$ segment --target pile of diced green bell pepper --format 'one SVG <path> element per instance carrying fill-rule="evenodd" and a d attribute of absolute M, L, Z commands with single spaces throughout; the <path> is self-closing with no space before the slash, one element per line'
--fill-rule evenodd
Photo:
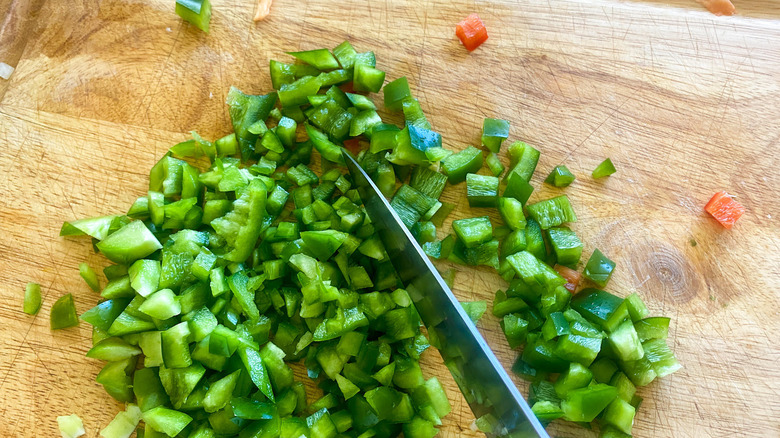
<path fill-rule="evenodd" d="M 508 282 L 507 290 L 497 291 L 493 308 L 512 347 L 524 347 L 514 370 L 532 380 L 533 410 L 544 423 L 560 417 L 582 423 L 598 420 L 616 433 L 629 433 L 638 401 L 634 389 L 680 367 L 665 342 L 669 319 L 647 317 L 647 309 L 636 294 L 624 300 L 599 289 L 586 289 L 573 297 L 552 265 L 578 266 L 584 245 L 566 224 L 577 220 L 566 195 L 526 205 L 534 189 L 529 183 L 539 160 L 539 150 L 519 141 L 509 146 L 507 173 L 498 153 L 510 130 L 508 121 L 486 119 L 482 139 L 489 156 L 472 146 L 454 154 L 442 146 L 442 136 L 433 130 L 404 77 L 387 84 L 372 52 L 357 52 L 348 41 L 335 48 L 290 53 L 297 63 L 269 62 L 274 93 L 251 96 L 231 87 L 226 100 L 234 131 L 212 142 L 192 132 L 192 139 L 173 146 L 151 170 L 148 192 L 136 199 L 126 214 L 85 219 L 64 223 L 61 236 L 91 236 L 96 249 L 114 263 L 102 270 L 108 282 L 101 290 L 96 274 L 85 264 L 80 271 L 90 288 L 100 289 L 101 301 L 80 317 L 93 326 L 93 346 L 86 356 L 106 362 L 96 379 L 112 397 L 129 405 L 101 432 L 105 438 L 126 437 L 142 422 L 138 436 L 203 438 L 220 436 L 297 438 L 376 437 L 432 438 L 451 406 L 438 379 L 424 377 L 419 360 L 429 345 L 413 303 L 400 282 L 343 164 L 342 149 L 350 148 L 426 252 L 433 258 L 494 267 Z M 487 214 L 452 222 L 453 233 L 440 240 L 436 236 L 455 205 L 438 200 L 447 185 L 465 181 L 470 206 L 497 209 L 504 224 L 495 228 Z M 596 250 L 585 268 L 585 276 L 603 288 L 615 265 Z M 364 93 L 383 89 L 385 111 L 403 113 L 403 127 L 383 122 L 375 104 Z M 300 363 L 323 394 L 312 402 L 290 364 Z M 59 328 L 71 326 L 75 309 L 69 294 L 56 321 Z M 463 304 L 475 322 L 488 308 L 483 301 Z M 35 290 L 30 290 L 24 310 L 37 311 Z M 560 170 L 553 183 L 564 186 L 569 174 Z M 491 174 L 479 174 L 486 161 Z"/>

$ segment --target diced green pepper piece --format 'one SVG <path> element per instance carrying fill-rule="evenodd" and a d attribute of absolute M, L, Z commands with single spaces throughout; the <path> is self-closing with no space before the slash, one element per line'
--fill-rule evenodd
<path fill-rule="evenodd" d="M 537 166 L 540 155 L 539 151 L 526 143 L 518 141 L 514 143 L 510 146 L 508 151 L 510 158 L 510 171 L 507 177 L 512 174 L 516 174 L 527 182 L 530 180 Z"/>
<path fill-rule="evenodd" d="M 505 169 L 504 165 L 501 162 L 496 153 L 489 153 L 485 159 L 487 165 L 493 175 L 499 178 Z"/>
<path fill-rule="evenodd" d="M 317 258 L 322 261 L 329 259 L 341 246 L 346 240 L 349 234 L 334 230 L 326 230 L 324 231 L 309 231 L 301 232 L 300 235 L 308 249 Z"/>
<path fill-rule="evenodd" d="M 193 363 L 189 349 L 189 343 L 188 339 L 191 333 L 187 322 L 182 322 L 162 332 L 161 337 L 162 352 L 163 358 L 166 368 L 184 368 L 188 367 Z"/>
<path fill-rule="evenodd" d="M 64 438 L 76 438 L 85 434 L 82 420 L 77 415 L 73 414 L 66 416 L 58 416 L 57 421 L 60 432 Z"/>
<path fill-rule="evenodd" d="M 171 289 L 162 289 L 152 294 L 143 302 L 139 308 L 140 311 L 158 320 L 165 320 L 181 314 L 181 306 L 177 297 Z"/>
<path fill-rule="evenodd" d="M 325 133 L 306 123 L 306 130 L 314 146 L 317 150 L 326 160 L 339 164 L 344 164 L 342 153 L 342 147 L 330 141 Z"/>
<path fill-rule="evenodd" d="M 330 416 L 327 409 L 323 408 L 306 418 L 307 425 L 309 429 L 311 438 L 334 438 L 338 435 L 338 431 Z"/>
<path fill-rule="evenodd" d="M 530 333 L 527 338 L 527 343 L 522 354 L 522 359 L 532 367 L 541 370 L 549 372 L 562 372 L 567 369 L 569 365 L 569 361 L 561 358 L 555 353 L 555 343 L 551 341 L 546 341 L 536 334 Z"/>
<path fill-rule="evenodd" d="M 603 358 L 596 360 L 589 368 L 593 375 L 594 380 L 599 383 L 609 383 L 615 373 L 618 369 L 617 365 L 611 359 Z"/>
<path fill-rule="evenodd" d="M 143 413 L 142 418 L 146 425 L 166 434 L 170 437 L 176 437 L 187 425 L 193 421 L 193 418 L 186 414 L 181 412 L 160 406 L 158 406 Z"/>
<path fill-rule="evenodd" d="M 317 50 L 312 50 L 296 52 L 288 52 L 286 53 L 320 70 L 327 70 L 338 69 L 340 66 L 336 58 L 326 49 L 315 49 Z"/>
<path fill-rule="evenodd" d="M 59 298 L 53 305 L 50 312 L 50 324 L 51 330 L 63 329 L 76 326 L 78 325 L 78 317 L 76 311 L 74 300 L 72 294 L 69 293 Z"/>
<path fill-rule="evenodd" d="M 528 322 L 517 314 L 515 313 L 509 313 L 511 314 L 506 314 L 501 322 L 502 328 L 511 348 L 515 348 L 521 345 L 525 341 L 528 330 Z M 512 298 L 509 300 L 521 300 L 518 298 Z"/>
<path fill-rule="evenodd" d="M 664 377 L 677 371 L 682 368 L 664 339 L 653 339 L 647 341 L 642 344 L 645 355 L 645 359 L 650 362 L 653 369 L 658 377 Z"/>
<path fill-rule="evenodd" d="M 610 385 L 616 387 L 618 390 L 618 397 L 628 402 L 632 400 L 636 392 L 636 387 L 630 380 L 623 372 L 617 372 L 610 380 Z"/>
<path fill-rule="evenodd" d="M 627 306 L 628 311 L 632 321 L 635 322 L 647 317 L 649 313 L 649 311 L 645 304 L 642 300 L 640 296 L 635 292 L 625 298 L 625 302 Z"/>
<path fill-rule="evenodd" d="M 112 224 L 119 216 L 103 216 L 101 217 L 88 218 L 64 222 L 60 231 L 60 236 L 78 236 L 87 235 L 98 240 L 103 240 L 109 233 Z"/>
<path fill-rule="evenodd" d="M 566 420 L 580 422 L 590 422 L 609 405 L 612 401 L 616 399 L 617 391 L 614 387 L 604 384 L 596 384 L 587 387 L 570 391 L 561 404 Z"/>
<path fill-rule="evenodd" d="M 440 173 L 425 167 L 415 167 L 412 173 L 409 184 L 413 188 L 432 198 L 438 199 L 441 195 L 446 185 L 447 177 Z"/>
<path fill-rule="evenodd" d="M 79 273 L 82 278 L 92 290 L 96 292 L 100 291 L 100 288 L 98 280 L 97 275 L 93 269 L 89 265 L 85 263 L 80 263 L 79 268 Z"/>
<path fill-rule="evenodd" d="M 545 340 L 550 340 L 560 336 L 570 334 L 570 327 L 568 322 L 562 312 L 553 312 L 548 317 L 542 327 L 542 335 Z"/>
<path fill-rule="evenodd" d="M 527 221 L 523 212 L 523 206 L 521 202 L 513 198 L 508 198 L 502 197 L 498 199 L 498 209 L 500 214 L 506 225 L 510 227 L 513 230 L 521 230 L 526 228 Z"/>
<path fill-rule="evenodd" d="M 385 157 L 388 161 L 398 166 L 419 165 L 427 165 L 429 162 L 424 150 L 419 149 L 412 144 L 412 140 L 410 132 L 410 124 L 396 134 L 396 146 L 392 152 Z"/>
<path fill-rule="evenodd" d="M 357 56 L 357 52 L 349 42 L 350 41 L 345 41 L 333 49 L 333 54 L 339 62 L 342 68 L 347 69 L 354 67 L 355 57 Z"/>
<path fill-rule="evenodd" d="M 470 173 L 466 175 L 467 189 L 467 197 L 470 207 L 496 207 L 498 202 L 499 180 L 497 177 L 481 175 Z"/>
<path fill-rule="evenodd" d="M 636 412 L 635 408 L 627 402 L 620 398 L 615 398 L 606 409 L 602 417 L 604 422 L 613 426 L 619 430 L 629 435 L 633 426 L 634 417 Z"/>
<path fill-rule="evenodd" d="M 590 383 L 593 378 L 593 374 L 589 369 L 578 363 L 572 362 L 567 370 L 561 374 L 554 384 L 555 391 L 558 396 L 564 399 L 570 391 L 585 387 Z"/>
<path fill-rule="evenodd" d="M 562 195 L 554 198 L 528 205 L 529 214 L 538 222 L 542 229 L 548 229 L 569 222 L 576 222 L 577 218 L 566 195 Z"/>
<path fill-rule="evenodd" d="M 556 355 L 571 362 L 577 362 L 586 367 L 590 365 L 595 359 L 601 349 L 602 338 L 598 337 L 587 337 L 574 334 L 569 334 L 560 337 L 555 348 Z"/>
<path fill-rule="evenodd" d="M 605 287 L 611 277 L 612 274 L 616 265 L 613 261 L 608 258 L 596 248 L 588 261 L 585 268 L 583 275 L 600 287 Z"/>
<path fill-rule="evenodd" d="M 277 93 L 270 93 L 266 95 L 249 95 L 242 92 L 235 87 L 231 87 L 226 98 L 226 103 L 229 107 L 229 112 L 238 143 L 241 154 L 243 160 L 248 160 L 254 152 L 254 146 L 259 134 L 250 132 L 250 127 L 255 123 L 261 120 L 265 120 L 274 106 L 277 100 Z"/>
<path fill-rule="evenodd" d="M 158 290 L 159 283 L 161 272 L 161 266 L 159 261 L 146 259 L 141 259 L 133 263 L 128 270 L 131 287 L 142 297 L 146 297 Z"/>
<path fill-rule="evenodd" d="M 384 82 L 385 76 L 385 72 L 377 69 L 374 67 L 364 64 L 357 64 L 354 69 L 353 86 L 356 92 L 357 91 L 379 92 Z"/>
<path fill-rule="evenodd" d="M 230 250 L 222 257 L 229 261 L 242 262 L 249 257 L 262 231 L 261 224 L 258 218 L 262 218 L 266 210 L 267 189 L 264 183 L 258 179 L 253 179 L 233 203 L 233 209 L 224 216 L 211 221 L 211 225 L 220 236 L 226 240 L 226 247 Z"/>
<path fill-rule="evenodd" d="M 372 131 L 370 147 L 369 149 L 371 153 L 377 153 L 386 150 L 390 150 L 396 148 L 397 144 L 396 138 L 400 130 L 397 126 L 388 124 L 381 123 L 373 126 Z"/>
<path fill-rule="evenodd" d="M 117 263 L 128 265 L 138 259 L 146 257 L 162 247 L 160 243 L 157 239 L 141 221 L 133 221 L 111 234 L 96 245 L 98 249 L 102 253 L 109 259 Z"/>
<path fill-rule="evenodd" d="M 370 110 L 376 110 L 376 107 L 372 100 L 365 96 L 358 94 L 349 93 L 345 93 L 348 99 L 353 106 L 359 110 L 363 111 Z"/>
<path fill-rule="evenodd" d="M 86 356 L 92 358 L 108 361 L 120 361 L 141 354 L 141 349 L 133 345 L 131 345 L 122 339 L 117 337 L 109 337 L 99 342 L 95 345 L 87 352 Z"/>
<path fill-rule="evenodd" d="M 281 86 L 278 92 L 278 98 L 283 107 L 296 107 L 308 103 L 308 96 L 317 94 L 322 84 L 317 77 L 309 76 L 305 76 L 289 84 L 285 84 Z"/>
<path fill-rule="evenodd" d="M 135 404 L 128 404 L 125 410 L 118 413 L 112 421 L 104 428 L 100 432 L 100 436 L 108 438 L 119 437 L 129 437 L 135 430 L 142 416 L 141 410 Z"/>
<path fill-rule="evenodd" d="M 461 302 L 461 305 L 466 313 L 474 324 L 478 322 L 487 310 L 487 303 L 484 299 L 479 301 L 465 302 Z"/>
<path fill-rule="evenodd" d="M 553 227 L 548 230 L 548 234 L 553 251 L 556 256 L 558 264 L 568 266 L 575 266 L 580 261 L 583 246 L 582 242 L 572 230 L 566 227 Z"/>
<path fill-rule="evenodd" d="M 564 187 L 568 187 L 575 179 L 575 177 L 567 167 L 562 165 L 560 165 L 555 167 L 545 180 L 545 183 L 552 185 L 559 188 Z"/>
<path fill-rule="evenodd" d="M 39 284 L 30 282 L 26 286 L 23 306 L 23 310 L 25 314 L 32 315 L 36 315 L 41 307 L 42 302 L 41 289 Z"/>
<path fill-rule="evenodd" d="M 447 174 L 450 184 L 456 184 L 465 181 L 468 173 L 476 173 L 482 167 L 483 161 L 483 154 L 476 148 L 471 146 L 442 160 L 442 166 L 445 173 Z"/>
<path fill-rule="evenodd" d="M 191 23 L 201 30 L 207 33 L 209 32 L 209 25 L 211 14 L 211 5 L 209 0 L 176 0 L 175 10 L 178 16 Z"/>
<path fill-rule="evenodd" d="M 506 178 L 507 183 L 502 196 L 504 197 L 513 198 L 519 201 L 523 206 L 527 202 L 534 190 L 534 188 L 519 174 L 511 171 Z"/>
<path fill-rule="evenodd" d="M 253 383 L 260 391 L 264 395 L 273 402 L 275 398 L 271 383 L 270 377 L 259 352 L 247 346 L 243 346 L 238 349 L 239 355 Z"/>
<path fill-rule="evenodd" d="M 506 258 L 524 283 L 539 295 L 543 292 L 553 290 L 559 286 L 565 285 L 565 280 L 554 270 L 527 251 L 521 251 Z"/>
<path fill-rule="evenodd" d="M 509 121 L 499 119 L 485 118 L 483 123 L 482 136 L 482 144 L 489 150 L 494 153 L 498 153 L 503 142 L 508 137 L 510 125 Z"/>
<path fill-rule="evenodd" d="M 616 169 L 611 161 L 611 159 L 607 158 L 594 169 L 592 173 L 592 178 L 600 178 L 608 176 L 615 173 Z"/>
<path fill-rule="evenodd" d="M 135 371 L 133 377 L 133 392 L 139 407 L 142 411 L 146 411 L 158 406 L 166 405 L 170 402 L 169 398 L 161 382 L 156 369 L 147 367 Z"/>
<path fill-rule="evenodd" d="M 670 322 L 670 318 L 666 317 L 650 317 L 635 322 L 634 327 L 641 342 L 653 339 L 667 339 L 669 326 Z"/>
<path fill-rule="evenodd" d="M 408 423 L 403 424 L 402 429 L 405 438 L 433 438 L 439 432 L 431 421 L 425 419 L 419 416 L 416 416 Z"/>
<path fill-rule="evenodd" d="M 466 248 L 472 248 L 486 242 L 492 238 L 492 225 L 488 216 L 481 217 L 461 219 L 452 222 L 453 229 L 460 240 L 464 244 Z"/>
<path fill-rule="evenodd" d="M 600 327 L 608 332 L 613 332 L 624 321 L 629 318 L 628 312 L 623 299 L 602 290 L 589 288 L 580 292 L 573 297 L 571 301 L 571 307 L 591 322 L 599 325 Z"/>
<path fill-rule="evenodd" d="M 396 112 L 402 109 L 404 100 L 412 97 L 407 78 L 405 76 L 388 83 L 384 88 L 384 100 L 385 108 L 389 111 Z"/>

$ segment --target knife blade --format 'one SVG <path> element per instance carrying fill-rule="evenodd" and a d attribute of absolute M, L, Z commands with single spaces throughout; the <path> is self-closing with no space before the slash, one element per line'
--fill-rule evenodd
<path fill-rule="evenodd" d="M 478 420 L 478 424 L 488 437 L 535 437 L 550 438 L 488 345 L 429 259 L 372 180 L 348 152 L 343 151 L 344 159 L 371 220 L 374 225 L 396 271 L 411 297 L 420 316 L 428 331 L 431 343 L 439 349 L 446 365 Z"/>

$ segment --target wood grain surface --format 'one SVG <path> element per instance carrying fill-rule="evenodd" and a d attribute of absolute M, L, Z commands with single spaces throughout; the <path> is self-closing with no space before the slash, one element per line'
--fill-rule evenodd
<path fill-rule="evenodd" d="M 58 238 L 63 220 L 122 212 L 146 189 L 148 170 L 161 154 L 193 130 L 213 139 L 230 131 L 224 96 L 231 84 L 251 93 L 269 92 L 268 59 L 285 59 L 284 51 L 331 47 L 348 38 L 359 50 L 374 50 L 389 80 L 405 75 L 445 145 L 456 150 L 478 142 L 483 117 L 505 118 L 512 122 L 510 140 L 525 140 L 542 150 L 533 197 L 537 201 L 561 192 L 541 183 L 556 164 L 564 164 L 579 177 L 567 190 L 581 220 L 572 226 L 586 243 L 584 260 L 596 246 L 618 263 L 609 289 L 622 295 L 638 290 L 654 314 L 673 317 L 670 341 L 684 369 L 639 391 L 645 400 L 636 418 L 636 437 L 780 437 L 779 300 L 776 288 L 780 282 L 780 158 L 780 23 L 777 3 L 754 1 L 734 2 L 747 16 L 714 17 L 690 1 L 691 10 L 662 5 L 601 0 L 485 1 L 450 0 L 310 1 L 275 0 L 269 19 L 254 25 L 252 0 L 215 0 L 210 35 L 203 34 L 174 15 L 172 0 L 46 0 L 38 14 L 37 25 L 23 35 L 17 69 L 9 81 L 0 81 L 0 428 L 1 437 L 56 437 L 56 416 L 74 413 L 83 418 L 89 437 L 95 437 L 120 408 L 94 380 L 101 364 L 83 356 L 91 344 L 88 324 L 58 332 L 49 331 L 49 307 L 62 294 L 73 292 L 80 313 L 99 301 L 78 276 L 78 263 L 86 259 L 95 268 L 107 264 L 84 240 Z M 472 436 L 472 416 L 435 352 L 425 356 L 425 373 L 441 376 L 453 401 L 453 413 L 444 420 L 441 437 Z M 504 284 L 490 269 L 459 269 L 454 293 L 462 300 L 487 299 Z M 748 210 L 732 231 L 721 228 L 701 207 L 719 189 L 735 194 Z M 488 27 L 491 39 L 474 53 L 467 53 L 454 37 L 454 24 L 471 12 L 479 12 Z M 493 317 L 487 316 L 479 327 L 507 368 L 514 359 Z M 24 284 L 30 280 L 42 284 L 45 304 L 36 318 L 21 313 Z M 447 189 L 444 198 L 459 205 L 452 219 L 488 213 L 467 208 L 463 186 Z M 592 181 L 590 171 L 605 157 L 611 157 L 619 172 L 604 180 Z M 563 437 L 596 436 L 592 431 L 553 423 L 550 434 Z M 15 1 L 2 0 L 0 13 L 14 8 Z"/>

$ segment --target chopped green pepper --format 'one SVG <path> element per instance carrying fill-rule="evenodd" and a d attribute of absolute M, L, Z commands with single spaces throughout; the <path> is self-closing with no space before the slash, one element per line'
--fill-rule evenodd
<path fill-rule="evenodd" d="M 482 136 L 482 144 L 489 150 L 494 153 L 498 153 L 500 149 L 502 142 L 508 137 L 510 124 L 509 121 L 498 119 L 486 118 L 483 123 Z"/>
<path fill-rule="evenodd" d="M 442 166 L 445 173 L 447 174 L 450 184 L 456 184 L 465 181 L 468 173 L 475 173 L 482 167 L 483 161 L 482 153 L 476 147 L 471 146 L 442 160 Z"/>
<path fill-rule="evenodd" d="M 175 11 L 180 17 L 191 23 L 201 30 L 207 33 L 209 32 L 209 25 L 211 14 L 211 5 L 209 0 L 176 0 L 176 4 Z"/>
<path fill-rule="evenodd" d="M 492 238 L 492 224 L 487 216 L 472 218 L 455 220 L 452 225 L 453 229 L 460 240 L 464 244 L 466 248 L 472 248 L 484 243 Z"/>
<path fill-rule="evenodd" d="M 407 78 L 404 76 L 393 81 L 385 85 L 384 90 L 384 102 L 385 108 L 389 111 L 396 112 L 401 110 L 403 106 L 403 101 L 412 97 Z"/>
<path fill-rule="evenodd" d="M 558 264 L 569 266 L 574 266 L 580 261 L 583 245 L 580 240 L 572 230 L 566 227 L 553 227 L 547 231 L 553 251 L 556 256 Z"/>
<path fill-rule="evenodd" d="M 98 249 L 109 259 L 117 263 L 128 265 L 138 259 L 146 257 L 162 247 L 160 243 L 157 239 L 141 221 L 133 221 L 108 236 L 96 245 Z"/>
<path fill-rule="evenodd" d="M 575 177 L 567 167 L 562 165 L 560 165 L 555 167 L 545 180 L 545 183 L 552 185 L 555 187 L 568 187 L 575 179 Z"/>
<path fill-rule="evenodd" d="M 499 179 L 497 177 L 474 174 L 469 172 L 466 177 L 467 187 L 467 197 L 470 207 L 496 207 L 498 202 Z"/>
<path fill-rule="evenodd" d="M 59 298 L 53 305 L 50 312 L 50 324 L 51 330 L 63 329 L 76 326 L 78 325 L 78 318 L 73 297 L 72 294 L 69 293 Z"/>
<path fill-rule="evenodd" d="M 583 275 L 600 287 L 605 287 L 611 277 L 615 267 L 615 263 L 599 251 L 601 250 L 595 249 L 587 263 Z"/>
<path fill-rule="evenodd" d="M 30 282 L 26 286 L 23 306 L 23 310 L 25 314 L 32 315 L 36 315 L 38 312 L 42 304 L 41 289 L 39 284 Z"/>
<path fill-rule="evenodd" d="M 601 163 L 596 167 L 592 173 L 592 178 L 600 178 L 608 176 L 617 172 L 613 164 L 609 158 L 607 158 Z"/>
<path fill-rule="evenodd" d="M 562 195 L 547 200 L 528 205 L 529 214 L 538 222 L 542 229 L 546 229 L 560 225 L 569 222 L 576 222 L 577 218 L 566 195 Z"/>
<path fill-rule="evenodd" d="M 485 159 L 486 164 L 495 177 L 500 177 L 505 169 L 504 165 L 501 162 L 496 153 L 489 153 Z"/>

